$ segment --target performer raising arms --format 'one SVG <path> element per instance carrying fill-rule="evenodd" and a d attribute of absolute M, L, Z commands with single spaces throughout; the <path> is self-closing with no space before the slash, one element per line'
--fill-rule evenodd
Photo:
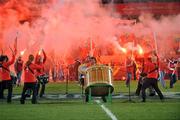
<path fill-rule="evenodd" d="M 44 95 L 45 89 L 45 84 L 47 83 L 47 79 L 45 82 L 44 80 L 48 78 L 45 78 L 46 74 L 45 76 L 44 65 L 46 61 L 46 57 L 47 58 L 44 50 L 42 49 L 43 54 L 44 58 L 39 55 L 41 54 L 37 54 L 36 56 L 35 63 L 41 66 L 42 68 L 38 70 L 37 69 L 36 76 L 38 80 L 38 82 L 37 95 L 38 95 L 40 87 L 40 83 L 42 85 L 40 93 L 40 97 L 42 97 Z"/>
<path fill-rule="evenodd" d="M 12 65 L 13 64 L 15 60 L 16 50 L 14 51 L 12 51 L 12 58 L 9 62 L 9 60 L 7 56 L 8 55 L 1 55 L 0 58 L 0 99 L 3 99 L 4 97 L 4 89 L 8 89 L 8 93 L 7 100 L 8 103 L 11 103 L 12 93 L 13 90 L 12 81 L 10 74 L 10 68 L 9 70 L 10 65 Z"/>
<path fill-rule="evenodd" d="M 25 68 L 24 75 L 24 85 L 20 101 L 21 104 L 24 104 L 25 102 L 25 98 L 26 98 L 25 94 L 27 89 L 29 89 L 33 91 L 32 102 L 32 104 L 36 104 L 37 102 L 36 97 L 37 93 L 35 92 L 37 92 L 36 87 L 37 82 L 35 74 L 35 70 L 39 70 L 43 68 L 42 66 L 38 65 L 33 63 L 34 59 L 34 56 L 33 55 L 29 55 L 28 61 L 26 62 L 25 66 L 24 70 Z"/>
<path fill-rule="evenodd" d="M 23 69 L 23 62 L 25 61 L 23 61 L 21 56 L 19 56 L 16 61 L 14 65 L 14 67 L 17 77 L 17 85 L 19 86 L 21 82 L 21 78 Z"/>

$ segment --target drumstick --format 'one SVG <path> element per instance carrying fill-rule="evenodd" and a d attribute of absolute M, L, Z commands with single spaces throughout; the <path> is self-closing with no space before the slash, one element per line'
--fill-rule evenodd
<path fill-rule="evenodd" d="M 17 40 L 18 36 L 17 36 L 16 36 L 14 44 L 14 49 L 17 50 Z M 18 33 L 16 34 L 18 35 Z"/>
<path fill-rule="evenodd" d="M 14 54 L 14 53 L 13 49 L 9 46 L 10 49 L 13 54 Z"/>

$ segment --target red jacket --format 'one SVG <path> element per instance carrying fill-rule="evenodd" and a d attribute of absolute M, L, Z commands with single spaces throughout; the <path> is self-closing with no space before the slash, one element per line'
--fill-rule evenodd
<path fill-rule="evenodd" d="M 150 78 L 156 78 L 157 80 L 158 74 L 157 64 L 155 63 L 149 62 L 151 61 L 146 61 L 144 67 L 144 72 L 148 74 L 147 77 Z M 156 70 L 155 71 L 155 69 L 156 69 Z"/>
<path fill-rule="evenodd" d="M 39 76 L 45 74 L 44 69 L 44 64 L 42 63 L 40 63 L 36 65 L 42 66 L 41 67 L 41 69 L 38 69 L 36 72 L 36 76 Z"/>
<path fill-rule="evenodd" d="M 45 52 L 43 52 L 44 56 L 43 61 L 44 62 L 40 63 L 39 60 L 41 56 L 37 55 L 36 56 L 35 63 L 40 66 L 41 66 L 41 69 L 38 69 L 36 73 L 36 76 L 39 76 L 45 74 L 44 68 L 44 64 L 45 64 L 47 58 Z"/>
<path fill-rule="evenodd" d="M 21 72 L 23 69 L 23 61 L 21 60 L 17 60 L 15 63 L 15 69 L 16 73 L 19 72 Z"/>
<path fill-rule="evenodd" d="M 176 65 L 178 64 L 172 61 L 171 60 L 168 64 L 168 72 L 169 74 L 176 73 Z"/>
<path fill-rule="evenodd" d="M 42 66 L 32 63 L 31 63 L 28 68 L 27 65 L 24 72 L 24 83 L 30 83 L 38 81 L 36 79 L 36 70 L 38 70 L 42 69 Z"/>
<path fill-rule="evenodd" d="M 45 74 L 44 65 L 46 61 L 47 57 L 44 51 L 43 50 L 44 59 L 43 57 L 43 62 L 41 63 L 40 64 L 39 59 L 41 59 L 41 56 L 37 54 L 35 59 L 35 63 L 43 68 L 37 70 L 36 75 L 37 76 L 39 76 Z"/>
<path fill-rule="evenodd" d="M 0 72 L 0 79 L 3 81 L 7 80 L 11 80 L 10 73 L 10 71 L 9 66 L 13 64 L 15 60 L 15 55 L 13 55 L 11 60 L 7 62 L 3 62 L 2 64 L 3 68 L 0 68 L 1 69 Z M 4 68 L 5 68 L 5 69 L 4 70 Z"/>
<path fill-rule="evenodd" d="M 126 72 L 129 73 L 133 73 L 134 68 L 134 64 L 133 61 L 128 59 L 126 62 Z"/>
<path fill-rule="evenodd" d="M 165 62 L 161 61 L 160 63 L 159 61 L 159 68 L 161 71 L 166 70 L 167 70 L 167 64 Z"/>
<path fill-rule="evenodd" d="M 37 54 L 35 60 L 36 65 L 37 64 L 39 60 L 41 57 L 41 56 Z M 43 60 L 43 65 L 46 61 L 47 57 L 44 51 L 43 52 L 44 57 Z"/>

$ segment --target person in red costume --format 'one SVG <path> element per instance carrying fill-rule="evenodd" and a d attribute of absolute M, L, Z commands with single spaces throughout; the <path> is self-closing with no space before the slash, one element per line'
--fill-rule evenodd
<path fill-rule="evenodd" d="M 48 78 L 46 76 L 44 68 L 44 65 L 46 61 L 46 57 L 47 58 L 44 50 L 42 48 L 42 52 L 44 57 L 40 56 L 40 54 L 37 54 L 36 56 L 35 63 L 41 66 L 42 68 L 38 70 L 37 69 L 36 76 L 38 80 L 37 92 L 37 96 L 38 95 L 40 87 L 41 84 L 42 86 L 40 92 L 40 97 L 43 97 L 45 90 L 45 86 L 48 81 L 47 82 Z"/>
<path fill-rule="evenodd" d="M 8 56 L 6 55 L 1 55 L 0 58 L 0 99 L 3 99 L 4 97 L 4 90 L 7 89 L 8 89 L 8 93 L 7 100 L 8 103 L 11 103 L 12 94 L 13 88 L 13 84 L 10 74 L 10 70 L 9 68 L 14 62 L 15 61 L 16 49 L 15 52 L 12 52 L 12 58 L 9 62 Z"/>
<path fill-rule="evenodd" d="M 168 66 L 168 73 L 170 80 L 170 88 L 173 88 L 175 83 L 176 83 L 177 79 L 176 73 L 177 69 L 178 62 L 175 60 L 176 59 L 172 57 L 169 61 Z"/>
<path fill-rule="evenodd" d="M 25 102 L 26 95 L 25 97 L 26 90 L 30 89 L 31 90 L 33 91 L 32 100 L 32 104 L 36 104 L 37 102 L 36 96 L 37 94 L 37 89 L 36 84 L 37 86 L 37 81 L 35 72 L 38 70 L 42 69 L 43 67 L 34 63 L 33 64 L 34 58 L 34 56 L 33 55 L 29 55 L 28 61 L 25 63 L 24 72 L 24 85 L 23 90 L 21 96 L 20 103 L 22 104 L 26 103 Z"/>
<path fill-rule="evenodd" d="M 152 86 L 152 88 L 156 91 L 162 101 L 164 98 L 164 97 L 158 86 L 158 79 L 157 81 L 158 75 L 158 66 L 159 68 L 158 64 L 159 65 L 157 61 L 157 57 L 152 54 L 150 55 L 149 56 L 145 62 L 144 67 L 142 82 L 142 102 L 145 102 L 146 100 L 146 95 L 145 91 L 146 89 L 147 88 L 151 86 Z"/>
<path fill-rule="evenodd" d="M 23 69 L 23 65 L 24 61 L 23 61 L 21 56 L 19 56 L 16 61 L 14 65 L 14 67 L 17 77 L 17 85 L 20 86 L 21 82 L 21 77 Z"/>
<path fill-rule="evenodd" d="M 126 60 L 126 86 L 129 87 L 130 82 L 132 78 L 134 67 L 134 62 L 131 57 L 132 56 L 128 56 Z"/>

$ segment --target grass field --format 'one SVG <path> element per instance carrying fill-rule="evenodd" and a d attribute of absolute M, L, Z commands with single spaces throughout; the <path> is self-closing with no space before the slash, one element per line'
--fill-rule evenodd
<path fill-rule="evenodd" d="M 12 104 L 0 104 L 0 119 L 3 120 L 110 120 L 110 119 L 100 107 L 98 104 L 94 103 L 90 103 L 86 104 L 80 100 L 75 100 L 77 101 L 41 101 L 41 104 L 34 105 L 30 104 L 20 105 L 17 101 Z M 124 104 L 122 100 L 115 100 L 112 104 L 106 103 L 105 106 L 107 106 L 114 114 L 120 120 L 178 120 L 180 119 L 179 110 L 180 105 L 180 101 L 170 101 L 162 103 L 158 101 L 153 101 L 145 103 L 125 103 Z"/>
<path fill-rule="evenodd" d="M 66 93 L 66 83 L 64 82 L 60 83 L 48 83 L 46 89 L 46 93 L 49 94 L 53 94 L 62 93 L 60 94 Z M 123 93 L 124 93 L 128 92 L 128 88 L 125 85 L 125 81 L 116 81 L 113 83 L 114 89 L 114 94 Z M 78 83 L 79 82 L 70 82 L 68 85 L 68 93 L 81 93 L 81 88 Z M 167 80 L 166 83 L 167 89 L 162 88 L 160 84 L 159 85 L 160 89 L 165 92 L 175 92 L 179 91 L 180 93 L 180 81 L 179 81 L 175 84 L 173 89 L 170 89 L 169 86 L 169 80 Z M 131 92 L 135 92 L 137 85 L 137 81 L 132 81 L 131 84 Z M 20 87 L 15 87 L 13 90 L 15 94 L 21 94 L 22 90 L 22 86 Z"/>
<path fill-rule="evenodd" d="M 102 104 L 107 108 L 115 115 L 118 120 L 180 120 L 180 99 L 167 99 L 163 102 L 160 101 L 157 96 L 157 99 L 147 99 L 147 103 L 141 103 L 139 97 L 132 100 L 136 103 L 127 102 L 126 99 L 113 99 L 113 103 L 102 103 L 98 104 L 94 101 L 90 103 L 85 103 L 84 100 L 80 99 L 55 100 L 50 100 L 42 99 L 38 100 L 40 104 L 32 105 L 30 100 L 26 100 L 26 104 L 24 105 L 19 104 L 19 100 L 14 100 L 11 104 L 7 104 L 5 100 L 0 102 L 0 120 L 111 120 L 111 119 L 100 106 Z M 55 94 L 62 93 L 62 94 L 66 92 L 66 83 L 49 83 L 46 90 L 46 94 Z M 123 93 L 127 94 L 128 90 L 125 86 L 124 81 L 119 82 L 115 82 L 114 85 L 115 90 L 115 94 Z M 69 85 L 68 93 L 81 93 L 80 87 L 75 82 L 71 82 Z M 180 92 L 180 82 L 178 81 L 175 85 L 173 89 L 166 89 L 160 88 L 164 92 Z M 19 87 L 14 89 L 14 94 L 20 94 L 23 87 Z M 131 91 L 134 92 L 136 88 L 136 81 L 132 81 L 131 87 Z M 168 88 L 169 86 L 169 81 L 167 81 Z"/>

